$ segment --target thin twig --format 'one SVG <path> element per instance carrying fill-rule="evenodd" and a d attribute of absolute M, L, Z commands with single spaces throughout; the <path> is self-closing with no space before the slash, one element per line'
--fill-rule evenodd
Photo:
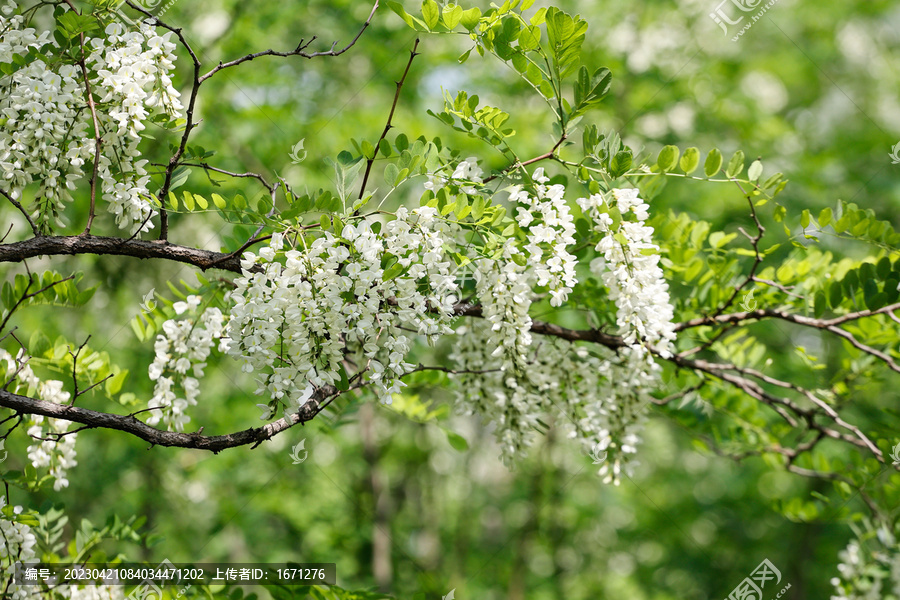
<path fill-rule="evenodd" d="M 5 190 L 0 189 L 0 193 L 22 213 L 31 227 L 34 234 L 37 237 L 42 235 L 38 227 L 24 208 L 24 207 L 9 194 Z"/>
<path fill-rule="evenodd" d="M 398 104 L 402 87 L 410 70 L 414 58 L 418 55 L 416 51 L 420 42 L 417 36 L 413 48 L 410 52 L 410 56 L 405 69 L 399 81 L 396 82 L 396 88 L 394 97 L 384 130 L 375 145 L 372 157 L 368 158 L 366 167 L 358 198 L 359 199 L 363 198 L 367 184 L 374 162 L 379 150 L 380 142 L 385 139 L 392 126 L 392 119 Z"/>
<path fill-rule="evenodd" d="M 307 53 L 304 50 L 318 38 L 314 36 L 308 41 L 301 40 L 294 50 L 286 52 L 279 52 L 272 49 L 250 54 L 228 62 L 222 62 L 198 79 L 201 83 L 219 71 L 228 68 L 233 67 L 260 57 L 267 56 L 285 57 L 298 56 L 309 59 L 326 56 L 335 57 L 345 53 L 356 44 L 372 21 L 380 2 L 376 0 L 367 19 L 353 40 L 340 50 L 334 50 L 338 42 L 333 42 L 330 50 Z"/>

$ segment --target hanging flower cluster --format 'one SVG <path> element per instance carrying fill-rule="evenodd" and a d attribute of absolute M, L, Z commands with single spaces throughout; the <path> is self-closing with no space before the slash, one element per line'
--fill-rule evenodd
<path fill-rule="evenodd" d="M 483 173 L 482 169 L 478 166 L 476 157 L 468 157 L 466 160 L 460 161 L 449 178 L 436 174 L 430 175 L 427 182 L 423 185 L 426 189 L 436 192 L 450 184 L 455 184 L 460 186 L 460 192 L 467 194 L 476 194 L 477 190 L 472 184 L 479 184 L 483 181 L 482 177 Z"/>
<path fill-rule="evenodd" d="M 668 353 L 674 336 L 673 311 L 659 264 L 658 247 L 651 243 L 652 228 L 645 226 L 648 206 L 639 199 L 637 190 L 612 190 L 608 201 L 600 194 L 578 202 L 601 238 L 597 248 L 604 256 L 592 263 L 592 271 L 609 289 L 609 298 L 616 303 L 617 317 L 626 346 L 614 352 L 602 348 L 597 355 L 568 342 L 533 338 L 529 313 L 535 288 L 549 287 L 551 306 L 562 305 L 577 282 L 575 272 L 576 260 L 567 248 L 574 243 L 574 224 L 561 185 L 546 186 L 549 180 L 539 168 L 533 175 L 534 193 L 514 185 L 508 198 L 519 205 L 516 220 L 525 234 L 526 243 L 510 237 L 492 258 L 473 258 L 477 295 L 487 327 L 471 326 L 461 327 L 452 357 L 459 370 L 457 400 L 464 410 L 478 413 L 494 424 L 504 459 L 512 459 L 529 443 L 530 433 L 548 414 L 560 415 L 574 437 L 578 437 L 596 454 L 603 453 L 606 458 L 599 470 L 605 481 L 619 484 L 621 473 L 631 474 L 645 407 L 651 400 L 649 393 L 658 386 L 660 369 L 644 344 L 651 344 Z M 617 220 L 610 215 L 612 204 Z"/>
<path fill-rule="evenodd" d="M 404 361 L 413 341 L 409 331 L 431 337 L 450 331 L 448 326 L 457 298 L 457 286 L 445 243 L 454 236 L 453 226 L 437 218 L 436 208 L 423 207 L 410 211 L 401 207 L 392 220 L 383 226 L 372 218 L 361 219 L 343 226 L 340 232 L 324 231 L 309 243 L 303 238 L 302 247 L 285 250 L 285 237 L 276 233 L 258 256 L 248 251 L 242 259 L 243 275 L 235 280 L 234 305 L 228 327 L 231 352 L 243 361 L 245 371 L 261 375 L 259 393 L 269 393 L 273 414 L 279 402 L 292 412 L 307 402 L 317 387 L 347 383 L 348 369 L 362 373 L 365 381 L 374 383 L 378 397 L 387 404 L 403 385 L 399 378 L 413 367 Z"/>
<path fill-rule="evenodd" d="M 592 218 L 595 229 L 602 237 L 595 249 L 603 255 L 591 262 L 591 271 L 602 279 L 609 292 L 609 297 L 617 304 L 617 322 L 626 343 L 632 346 L 640 346 L 642 341 L 657 345 L 663 356 L 670 352 L 675 336 L 673 321 L 674 311 L 669 299 L 668 287 L 659 264 L 659 247 L 652 242 L 653 228 L 645 225 L 649 206 L 639 198 L 637 189 L 613 189 L 608 199 L 599 194 L 577 200 L 584 213 Z"/>
<path fill-rule="evenodd" d="M 54 479 L 54 489 L 58 491 L 68 486 L 67 471 L 77 465 L 75 445 L 77 433 L 66 435 L 57 441 L 48 438 L 53 434 L 64 434 L 71 425 L 71 421 L 44 417 L 40 415 L 31 415 L 31 424 L 26 433 L 35 440 L 27 449 L 27 455 L 35 468 L 49 468 L 49 475 Z M 13 390 L 26 395 L 34 395 L 41 400 L 64 405 L 69 402 L 70 394 L 63 390 L 63 382 L 55 380 L 41 381 L 27 363 L 29 359 L 21 350 L 16 357 L 0 348 L 0 362 L 5 363 L 4 381 L 14 380 Z"/>
<path fill-rule="evenodd" d="M 21 586 L 11 582 L 15 571 L 15 562 L 37 561 L 36 544 L 36 537 L 28 525 L 9 520 L 0 515 L 0 566 L 4 577 L 10 584 L 3 590 L 14 600 L 24 600 L 33 596 L 32 592 L 33 586 Z M 7 504 L 7 496 L 0 496 L 0 509 L 6 508 Z M 22 506 L 14 506 L 13 510 L 14 514 L 22 514 Z"/>
<path fill-rule="evenodd" d="M 174 44 L 170 41 L 171 31 L 160 37 L 148 24 L 140 24 L 140 31 L 129 31 L 117 23 L 108 26 L 103 37 L 85 38 L 87 82 L 81 68 L 65 58 L 48 64 L 39 58 L 20 68 L 13 61 L 13 54 L 23 56 L 34 50 L 50 55 L 60 50 L 49 32 L 26 27 L 24 17 L 16 13 L 16 3 L 9 2 L 0 9 L 0 63 L 16 67 L 10 74 L 0 76 L 0 120 L 4 121 L 0 136 L 0 189 L 14 199 L 21 199 L 23 189 L 33 181 L 41 184 L 35 199 L 34 218 L 44 232 L 52 225 L 63 226 L 59 214 L 64 202 L 72 201 L 71 191 L 95 161 L 94 112 L 100 129 L 101 147 L 98 168 L 102 196 L 120 228 L 132 233 L 150 230 L 149 176 L 137 148 L 145 120 L 158 113 L 178 114 L 182 107 L 169 75 L 174 66 Z M 86 99 L 88 86 L 96 104 L 93 113 Z"/>
<path fill-rule="evenodd" d="M 514 186 L 510 191 L 509 201 L 520 203 L 516 219 L 521 228 L 527 230 L 528 243 L 525 247 L 530 265 L 533 266 L 537 286 L 548 286 L 550 290 L 550 305 L 556 307 L 561 306 L 577 283 L 575 269 L 577 262 L 574 256 L 568 252 L 567 247 L 575 243 L 574 235 L 576 231 L 573 218 L 565 199 L 565 186 L 558 184 L 546 186 L 549 178 L 545 176 L 543 168 L 537 168 L 531 178 L 536 182 L 534 196 L 520 186 Z M 545 261 L 545 251 L 548 256 Z"/>
<path fill-rule="evenodd" d="M 504 356 L 490 351 L 497 343 L 495 332 L 487 323 L 474 321 L 459 328 L 451 357 L 455 365 L 456 395 L 458 405 L 464 414 L 476 414 L 493 424 L 504 462 L 511 463 L 531 445 L 537 431 L 547 427 L 552 416 L 569 428 L 571 437 L 579 437 L 590 445 L 598 442 L 590 436 L 592 432 L 582 427 L 583 410 L 601 403 L 603 361 L 587 352 L 585 348 L 554 338 L 540 338 L 522 358 L 519 370 L 510 370 Z"/>
<path fill-rule="evenodd" d="M 858 541 L 852 541 L 838 555 L 841 562 L 838 566 L 839 577 L 832 578 L 831 583 L 835 589 L 835 595 L 831 595 L 831 600 L 892 600 L 900 599 L 900 553 L 896 538 L 887 527 L 882 527 L 877 530 L 877 537 L 869 542 L 871 547 L 868 551 L 862 547 Z"/>
<path fill-rule="evenodd" d="M 227 340 L 222 339 L 226 318 L 218 308 L 213 307 L 205 309 L 199 317 L 178 320 L 170 319 L 162 324 L 162 333 L 157 336 L 155 344 L 155 358 L 149 369 L 149 378 L 156 382 L 153 395 L 148 405 L 152 410 L 147 421 L 149 425 L 156 425 L 161 419 L 169 430 L 183 431 L 190 418 L 184 411 L 189 406 L 196 405 L 200 391 L 199 378 L 203 377 L 207 359 L 217 341 L 221 352 L 227 351 Z M 190 295 L 182 302 L 176 302 L 173 306 L 178 316 L 188 311 L 196 312 L 201 302 L 200 296 Z M 179 396 L 176 392 L 180 388 L 184 396 Z"/>
<path fill-rule="evenodd" d="M 15 521 L 0 514 L 0 575 L 5 582 L 3 587 L 4 597 L 13 600 L 43 600 L 48 597 L 39 585 L 20 585 L 13 583 L 17 563 L 36 563 L 40 558 L 37 551 L 37 536 L 29 525 Z M 56 586 L 53 590 L 51 598 L 63 598 L 69 600 L 124 600 L 124 586 L 106 585 L 89 585 L 79 586 L 72 583 Z M 19 515 L 23 513 L 23 506 L 12 506 L 12 514 Z M 0 511 L 7 506 L 7 497 L 0 494 Z"/>
<path fill-rule="evenodd" d="M 482 306 L 482 316 L 491 325 L 492 339 L 490 345 L 482 348 L 490 356 L 503 358 L 503 369 L 515 371 L 516 365 L 527 363 L 527 353 L 532 343 L 531 327 L 532 320 L 529 314 L 533 284 L 533 270 L 513 240 L 506 240 L 499 255 L 494 259 L 484 258 L 477 260 L 473 275 L 475 280 L 477 295 Z"/>
<path fill-rule="evenodd" d="M 607 381 L 612 383 L 606 406 L 594 416 L 592 426 L 600 435 L 600 449 L 613 453 L 609 461 L 602 466 L 600 472 L 607 480 L 616 482 L 623 468 L 628 474 L 636 465 L 626 457 L 635 453 L 644 408 L 650 403 L 649 391 L 658 386 L 660 368 L 644 344 L 653 344 L 663 357 L 671 354 L 675 334 L 673 321 L 674 309 L 670 301 L 667 283 L 659 266 L 659 247 L 652 242 L 653 228 L 646 225 L 649 206 L 640 198 L 636 189 L 613 189 L 608 195 L 596 194 L 577 201 L 586 216 L 590 217 L 594 229 L 601 237 L 595 249 L 603 255 L 593 260 L 590 267 L 593 274 L 601 278 L 617 308 L 616 316 L 620 334 L 628 346 L 619 350 L 618 360 L 611 363 Z"/>

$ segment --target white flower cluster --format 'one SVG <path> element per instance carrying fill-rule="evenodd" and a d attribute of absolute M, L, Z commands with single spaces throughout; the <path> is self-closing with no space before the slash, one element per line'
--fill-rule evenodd
<path fill-rule="evenodd" d="M 220 351 L 227 351 L 227 340 L 223 339 L 226 318 L 217 307 L 205 308 L 200 317 L 177 320 L 171 319 L 163 323 L 162 333 L 157 336 L 154 346 L 155 358 L 148 371 L 149 378 L 156 382 L 153 396 L 147 405 L 153 409 L 146 423 L 156 425 L 161 419 L 169 430 L 183 431 L 190 418 L 184 411 L 189 406 L 196 405 L 200 391 L 199 378 L 203 377 L 207 359 L 218 340 Z M 178 315 L 191 311 L 196 311 L 202 301 L 198 295 L 191 295 L 183 302 L 176 302 L 173 307 Z M 175 394 L 178 387 L 183 391 L 183 398 Z"/>
<path fill-rule="evenodd" d="M 606 406 L 590 419 L 601 438 L 600 449 L 610 448 L 612 455 L 600 470 L 606 481 L 616 481 L 623 468 L 628 474 L 636 464 L 625 455 L 635 454 L 644 407 L 650 403 L 649 391 L 658 385 L 660 368 L 643 344 L 653 344 L 663 357 L 671 353 L 675 336 L 673 320 L 674 310 L 669 298 L 668 285 L 659 266 L 659 247 L 652 242 L 653 228 L 646 225 L 649 206 L 639 197 L 637 189 L 613 189 L 605 199 L 600 193 L 577 201 L 602 237 L 595 249 L 603 255 L 593 260 L 590 266 L 592 273 L 601 278 L 617 308 L 617 323 L 628 347 L 619 349 L 618 359 L 611 364 L 607 379 L 612 384 Z"/>
<path fill-rule="evenodd" d="M 553 414 L 570 438 L 578 439 L 587 451 L 606 452 L 606 459 L 598 470 L 604 482 L 619 485 L 622 472 L 630 476 L 638 463 L 631 458 L 637 451 L 643 406 L 650 401 L 649 392 L 657 381 L 649 374 L 659 367 L 631 364 L 643 358 L 632 352 L 618 353 L 600 347 L 593 354 L 585 347 L 554 338 L 541 338 L 531 347 L 527 357 L 514 375 L 506 369 L 502 358 L 488 352 L 496 343 L 496 336 L 486 324 L 475 321 L 457 330 L 458 338 L 450 358 L 455 362 L 456 400 L 465 414 L 476 414 L 493 424 L 504 462 L 511 462 L 530 446 L 536 430 Z"/>
<path fill-rule="evenodd" d="M 140 31 L 128 31 L 119 22 L 107 26 L 105 39 L 91 39 L 93 51 L 86 61 L 98 74 L 96 93 L 101 104 L 109 107 L 101 122 L 104 147 L 116 148 L 117 153 L 106 152 L 101 156 L 99 172 L 102 182 L 103 197 L 109 204 L 109 211 L 115 215 L 117 225 L 133 234 L 138 230 L 146 231 L 152 228 L 149 218 L 151 211 L 148 186 L 150 178 L 145 169 L 146 160 L 139 160 L 139 132 L 145 128 L 143 123 L 152 113 L 161 109 L 169 115 L 177 115 L 183 108 L 179 100 L 179 92 L 174 89 L 169 73 L 174 67 L 175 44 L 171 42 L 172 31 L 158 36 L 154 29 L 145 23 L 140 23 Z"/>
<path fill-rule="evenodd" d="M 12 583 L 16 562 L 36 561 L 36 537 L 28 525 L 12 521 L 0 515 L 0 566 L 5 581 L 9 581 L 9 585 L 4 587 L 4 591 L 12 600 L 22 600 L 32 597 L 33 586 L 20 586 Z M 7 506 L 7 498 L 4 496 L 0 496 L 0 510 Z M 19 515 L 23 510 L 21 506 L 14 506 L 13 513 Z"/>
<path fill-rule="evenodd" d="M 668 285 L 659 266 L 659 247 L 652 243 L 653 228 L 645 225 L 649 206 L 639 198 L 637 189 L 613 189 L 610 195 L 613 202 L 598 194 L 577 200 L 584 213 L 592 219 L 596 230 L 603 235 L 595 249 L 603 255 L 591 262 L 591 271 L 602 279 L 609 291 L 609 297 L 617 304 L 617 321 L 626 342 L 632 346 L 639 346 L 643 340 L 656 346 L 664 356 L 671 351 L 671 345 L 675 338 L 673 321 L 674 311 L 669 299 Z M 611 214 L 612 210 L 618 211 L 618 224 Z M 635 220 L 628 220 L 632 214 Z"/>
<path fill-rule="evenodd" d="M 583 432 L 584 439 L 590 442 L 593 452 L 606 452 L 606 459 L 598 470 L 605 483 L 620 484 L 620 476 L 623 472 L 630 477 L 638 463 L 633 457 L 637 451 L 644 419 L 644 409 L 652 400 L 649 392 L 658 386 L 660 368 L 648 353 L 637 351 L 633 348 L 620 348 L 617 353 L 612 353 L 602 365 L 598 374 L 602 377 L 600 389 L 591 401 L 585 403 L 584 414 L 577 422 L 576 431 Z"/>
<path fill-rule="evenodd" d="M 452 356 L 460 373 L 457 397 L 460 405 L 494 423 L 504 459 L 511 459 L 529 444 L 530 434 L 551 412 L 563 417 L 572 437 L 577 437 L 594 451 L 607 453 L 599 472 L 605 482 L 619 484 L 621 475 L 632 473 L 645 406 L 651 401 L 650 392 L 658 386 L 660 369 L 644 344 L 651 343 L 663 352 L 670 352 L 674 337 L 673 310 L 659 264 L 658 248 L 651 241 L 652 228 L 645 226 L 648 206 L 639 199 L 637 190 L 613 190 L 610 195 L 617 220 L 601 194 L 578 202 L 602 237 L 597 247 L 604 257 L 592 263 L 592 271 L 601 278 L 617 308 L 617 319 L 627 346 L 614 351 L 601 348 L 593 354 L 574 344 L 545 338 L 533 340 L 529 313 L 535 286 L 551 289 L 551 305 L 560 307 L 576 284 L 576 259 L 566 248 L 574 243 L 575 228 L 561 185 L 546 186 L 549 180 L 539 168 L 532 178 L 537 184 L 532 194 L 514 185 L 509 200 L 519 204 L 516 220 L 528 239 L 521 249 L 516 239 L 509 239 L 493 259 L 474 258 L 476 291 L 487 326 L 473 325 L 462 328 Z"/>
<path fill-rule="evenodd" d="M 128 31 L 119 23 L 108 25 L 104 37 L 85 38 L 88 81 L 95 101 L 102 142 L 98 169 L 102 194 L 119 227 L 132 233 L 150 230 L 149 176 L 137 148 L 144 121 L 155 113 L 164 112 L 174 116 L 183 108 L 169 75 L 174 66 L 174 45 L 170 40 L 172 32 L 159 36 L 148 24 L 140 24 L 140 31 Z M 40 182 L 34 216 L 45 231 L 51 223 L 62 227 L 59 215 L 63 203 L 71 201 L 75 183 L 83 177 L 86 163 L 94 164 L 96 150 L 93 138 L 93 116 L 86 100 L 86 85 L 82 71 L 64 59 L 49 65 L 39 58 L 7 75 L 0 76 L 0 119 L 5 120 L 0 136 L 0 189 L 15 199 L 21 198 L 22 190 L 32 182 Z M 0 11 L 0 64 L 13 64 L 13 54 L 27 55 L 30 50 L 41 50 L 50 55 L 59 48 L 49 32 L 26 28 L 24 16 L 16 14 L 16 3 L 8 2 Z"/>
<path fill-rule="evenodd" d="M 352 367 L 363 380 L 375 383 L 376 394 L 387 404 L 404 384 L 398 378 L 413 367 L 404 362 L 412 342 L 408 330 L 431 337 L 452 331 L 448 327 L 455 303 L 457 286 L 445 245 L 453 236 L 453 226 L 437 218 L 436 208 L 424 207 L 409 211 L 401 207 L 394 218 L 379 231 L 370 217 L 345 225 L 338 234 L 324 230 L 309 244 L 304 237 L 301 248 L 286 249 L 283 235 L 276 233 L 258 255 L 247 251 L 242 260 L 242 277 L 235 279 L 234 305 L 228 327 L 232 354 L 243 359 L 245 371 L 260 374 L 259 394 L 268 393 L 273 414 L 280 403 L 293 412 L 308 401 L 317 387 L 337 384 L 348 377 L 347 369 Z"/>
<path fill-rule="evenodd" d="M 424 185 L 425 188 L 435 192 L 449 184 L 454 184 L 458 185 L 465 182 L 478 183 L 482 183 L 482 177 L 483 173 L 482 169 L 478 166 L 476 157 L 469 157 L 458 164 L 449 178 L 444 177 L 440 175 L 429 175 L 428 181 Z M 477 194 L 477 189 L 471 185 L 460 185 L 460 192 L 467 194 Z"/>
<path fill-rule="evenodd" d="M 38 205 L 35 215 L 41 219 L 54 219 L 57 225 L 62 225 L 57 215 L 63 201 L 71 201 L 74 182 L 82 176 L 81 167 L 90 151 L 90 139 L 84 108 L 85 104 L 82 84 L 78 80 L 79 73 L 73 65 L 60 65 L 55 73 L 43 60 L 36 60 L 8 75 L 0 76 L 0 120 L 4 121 L 0 134 L 0 189 L 15 199 L 21 199 L 22 190 L 33 181 L 41 182 L 36 198 Z M 49 31 L 38 32 L 33 28 L 25 28 L 25 17 L 15 14 L 16 4 L 9 1 L 0 11 L 0 64 L 13 64 L 13 55 L 26 56 L 32 50 L 36 51 L 46 44 L 55 44 Z"/>
<path fill-rule="evenodd" d="M 543 338 L 532 347 L 517 371 L 510 372 L 505 357 L 489 351 L 496 346 L 496 336 L 491 326 L 482 321 L 475 320 L 457 330 L 457 340 L 450 358 L 455 365 L 456 394 L 458 405 L 465 414 L 476 414 L 493 424 L 504 462 L 511 463 L 531 444 L 538 428 L 546 428 L 551 414 L 575 423 L 577 430 L 571 432 L 572 437 L 591 433 L 581 429 L 573 418 L 580 414 L 579 406 L 602 403 L 600 375 L 604 362 L 589 354 L 585 348 L 554 338 Z"/>
<path fill-rule="evenodd" d="M 900 600 L 900 549 L 897 545 L 896 537 L 884 526 L 877 530 L 877 540 L 871 540 L 871 547 L 868 552 L 863 549 L 858 541 L 852 541 L 838 555 L 841 562 L 838 566 L 840 576 L 830 579 L 836 594 L 831 596 L 831 600 Z"/>
<path fill-rule="evenodd" d="M 37 438 L 48 438 L 52 434 L 64 434 L 72 423 L 68 420 L 46 418 L 40 415 L 32 415 L 27 434 L 36 440 L 27 449 L 27 455 L 35 468 L 49 468 L 49 474 L 54 480 L 54 489 L 58 491 L 68 486 L 67 470 L 77 466 L 75 444 L 78 433 L 74 433 L 64 436 L 58 441 Z M 21 350 L 15 358 L 9 353 L 0 348 L 0 361 L 6 362 L 5 379 L 15 378 L 14 390 L 25 395 L 35 395 L 38 399 L 59 404 L 69 403 L 70 393 L 63 390 L 63 382 L 55 380 L 41 381 L 27 364 L 29 358 Z"/>
<path fill-rule="evenodd" d="M 56 590 L 62 598 L 69 600 L 125 600 L 124 586 L 118 585 L 87 585 L 80 588 L 70 585 L 61 586 Z"/>
<path fill-rule="evenodd" d="M 518 366 L 527 362 L 527 354 L 532 342 L 531 328 L 532 320 L 529 313 L 533 283 L 533 268 L 524 260 L 517 261 L 514 257 L 522 255 L 512 239 L 506 241 L 498 259 L 484 258 L 477 260 L 473 274 L 476 285 L 476 292 L 482 307 L 482 316 L 491 325 L 492 337 L 490 344 L 482 349 L 494 357 L 503 357 L 503 369 L 511 371 L 514 376 Z"/>
<path fill-rule="evenodd" d="M 561 306 L 567 299 L 569 294 L 577 283 L 575 269 L 577 262 L 574 256 L 568 252 L 567 247 L 575 243 L 574 235 L 575 231 L 574 221 L 565 199 L 565 186 L 558 184 L 550 186 L 543 185 L 550 180 L 544 174 L 544 168 L 537 168 L 531 178 L 536 182 L 536 195 L 532 196 L 520 186 L 514 186 L 510 191 L 509 201 L 523 204 L 518 209 L 516 219 L 520 227 L 527 232 L 528 244 L 524 247 L 528 254 L 529 263 L 535 268 L 536 286 L 549 286 L 551 295 L 550 304 L 555 307 Z M 545 248 L 550 257 L 544 261 Z"/>

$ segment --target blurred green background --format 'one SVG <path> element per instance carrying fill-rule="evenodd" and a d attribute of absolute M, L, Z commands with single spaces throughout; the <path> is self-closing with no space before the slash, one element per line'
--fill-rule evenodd
<path fill-rule="evenodd" d="M 450 393 L 424 384 L 410 393 L 443 409 L 438 418 L 421 424 L 404 416 L 402 402 L 391 408 L 345 398 L 323 419 L 293 429 L 256 449 L 238 448 L 218 454 L 148 447 L 134 438 L 106 431 L 82 432 L 69 488 L 29 495 L 14 489 L 11 502 L 37 508 L 46 502 L 63 502 L 72 520 L 104 521 L 110 514 L 147 515 L 155 546 L 110 546 L 136 560 L 186 562 L 337 562 L 339 584 L 348 588 L 376 587 L 404 600 L 422 592 L 435 599 L 455 589 L 456 598 L 485 600 L 623 598 L 655 600 L 723 598 L 766 557 L 781 571 L 791 598 L 828 598 L 838 558 L 852 532 L 834 519 L 802 524 L 785 516 L 787 503 L 824 486 L 771 471 L 756 458 L 737 463 L 694 450 L 691 432 L 667 417 L 674 409 L 651 408 L 638 471 L 618 488 L 603 485 L 589 456 L 551 432 L 510 470 L 501 463 L 491 433 L 475 419 L 452 415 Z M 618 131 L 631 147 L 653 156 L 665 144 L 743 151 L 792 180 L 780 201 L 794 210 L 821 209 L 847 199 L 894 221 L 900 201 L 899 168 L 888 155 L 900 138 L 900 4 L 884 0 L 850 0 L 838 3 L 781 0 L 735 43 L 709 18 L 717 0 L 614 2 L 561 0 L 555 5 L 580 14 L 591 24 L 585 46 L 588 66 L 609 66 L 614 77 L 611 95 L 586 120 Z M 416 34 L 384 5 L 357 45 L 340 58 L 262 58 L 222 73 L 205 84 L 198 107 L 201 124 L 192 143 L 219 151 L 210 163 L 225 169 L 282 176 L 298 190 L 330 187 L 332 172 L 323 159 L 351 147 L 350 138 L 377 140 Z M 394 118 L 395 132 L 443 138 L 498 169 L 504 161 L 425 114 L 442 107 L 441 92 L 464 89 L 512 114 L 520 157 L 541 155 L 553 146 L 549 115 L 512 70 L 495 60 L 472 57 L 461 66 L 456 59 L 472 45 L 465 35 L 423 35 Z M 294 2 L 179 0 L 163 19 L 182 28 L 206 66 L 266 48 L 287 50 L 316 34 L 315 49 L 348 43 L 372 9 L 367 2 L 341 0 Z M 87 282 L 101 284 L 92 304 L 82 311 L 36 308 L 20 319 L 20 327 L 89 342 L 131 371 L 125 387 L 145 401 L 152 393 L 145 369 L 152 359 L 152 343 L 139 344 L 127 322 L 138 313 L 142 294 L 182 278 L 193 283 L 190 268 L 119 258 L 58 258 L 42 262 L 62 272 L 84 269 Z M 259 425 L 254 382 L 227 362 L 211 362 L 192 421 L 212 435 Z M 721 228 L 745 217 L 746 205 L 734 187 L 674 181 L 654 199 L 655 206 L 688 212 Z M 199 215 L 173 215 L 171 241 L 213 249 L 233 248 L 243 231 Z M 199 193 L 258 193 L 252 181 L 214 177 L 223 187 L 215 187 L 198 171 L 187 186 Z M 786 338 L 772 360 L 790 360 L 796 342 L 769 325 L 771 339 Z M 22 468 L 25 441 L 11 440 L 8 468 Z M 866 390 L 875 397 L 897 400 L 896 387 L 874 381 Z M 289 456 L 291 447 L 304 439 L 309 459 L 295 466 Z M 292 165 L 288 152 L 302 138 L 309 158 Z M 147 143 L 147 156 L 163 158 L 169 138 Z M 826 243 L 842 253 L 866 251 L 835 239 Z M 112 410 L 100 400 L 84 399 L 87 407 Z M 114 233 L 105 219 L 94 233 Z M 407 11 L 417 13 L 419 3 L 406 1 Z"/>

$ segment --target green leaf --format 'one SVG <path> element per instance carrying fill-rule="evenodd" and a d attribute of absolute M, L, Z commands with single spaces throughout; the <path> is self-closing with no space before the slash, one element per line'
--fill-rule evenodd
<path fill-rule="evenodd" d="M 667 172 L 675 168 L 678 163 L 679 153 L 678 147 L 673 145 L 666 145 L 660 152 L 657 159 L 657 164 L 661 171 Z"/>
<path fill-rule="evenodd" d="M 112 396 L 118 394 L 121 390 L 128 374 L 128 370 L 122 370 L 105 381 L 105 388 L 107 395 Z"/>
<path fill-rule="evenodd" d="M 537 25 L 532 25 L 524 28 L 519 35 L 518 41 L 519 47 L 523 50 L 528 51 L 533 50 L 539 47 L 541 39 L 541 30 Z"/>
<path fill-rule="evenodd" d="M 453 4 L 452 5 L 448 4 L 442 11 L 442 21 L 447 28 L 452 30 L 460 23 L 463 13 L 463 9 L 461 6 Z"/>
<path fill-rule="evenodd" d="M 530 19 L 531 24 L 539 26 L 546 22 L 546 14 L 548 9 L 545 7 L 540 7 L 536 12 Z"/>
<path fill-rule="evenodd" d="M 743 171 L 744 165 L 744 155 L 743 151 L 739 150 L 734 154 L 729 163 L 726 170 L 726 176 L 730 179 L 738 176 Z"/>
<path fill-rule="evenodd" d="M 35 357 L 43 357 L 46 352 L 50 351 L 52 347 L 52 342 L 41 329 L 37 329 L 31 335 L 28 346 L 30 354 Z"/>
<path fill-rule="evenodd" d="M 695 147 L 690 147 L 685 150 L 683 155 L 680 160 L 680 168 L 684 173 L 689 175 L 696 170 L 699 165 L 700 155 L 699 149 Z"/>
<path fill-rule="evenodd" d="M 814 314 L 816 318 L 820 318 L 824 313 L 827 308 L 827 304 L 825 295 L 821 290 L 815 294 L 814 303 Z"/>
<path fill-rule="evenodd" d="M 183 193 L 183 201 L 186 208 L 189 212 L 193 212 L 195 205 L 193 195 L 189 192 L 185 190 Z"/>
<path fill-rule="evenodd" d="M 435 0 L 424 0 L 422 4 L 422 13 L 425 24 L 429 30 L 433 30 L 439 23 L 441 15 L 440 7 Z"/>
<path fill-rule="evenodd" d="M 704 165 L 704 171 L 706 176 L 710 178 L 717 174 L 721 168 L 723 160 L 721 153 L 716 147 L 709 152 Z"/>
<path fill-rule="evenodd" d="M 188 167 L 181 166 L 175 169 L 173 173 L 171 183 L 169 189 L 170 191 L 182 186 L 188 180 L 190 172 Z"/>
<path fill-rule="evenodd" d="M 226 202 L 223 197 L 218 194 L 214 193 L 210 195 L 213 201 L 213 202 L 218 209 L 223 210 L 226 206 Z"/>
<path fill-rule="evenodd" d="M 748 170 L 748 176 L 749 180 L 755 182 L 759 179 L 763 172 L 763 168 L 762 164 L 760 160 L 755 160 L 751 165 Z"/>
<path fill-rule="evenodd" d="M 339 368 L 339 372 L 340 378 L 335 384 L 336 388 L 341 391 L 345 391 L 349 390 L 349 379 L 344 364 L 342 363 Z"/>
<path fill-rule="evenodd" d="M 59 16 L 57 20 L 60 28 L 68 39 L 73 39 L 83 33 L 88 33 L 100 29 L 100 24 L 96 18 L 85 15 L 78 14 L 73 11 L 67 11 Z"/>
<path fill-rule="evenodd" d="M 840 307 L 844 297 L 844 291 L 839 282 L 832 281 L 829 286 L 829 304 L 832 309 Z"/>
<path fill-rule="evenodd" d="M 447 436 L 448 441 L 453 448 L 458 451 L 463 452 L 469 449 L 469 446 L 465 438 L 455 433 L 448 430 L 444 430 Z"/>
<path fill-rule="evenodd" d="M 396 187 L 396 184 L 400 171 L 396 164 L 390 162 L 385 168 L 384 175 L 384 179 L 387 184 L 392 187 Z"/>
<path fill-rule="evenodd" d="M 737 237 L 737 233 L 726 234 L 723 232 L 718 231 L 710 234 L 708 240 L 709 243 L 712 248 L 719 249 Z"/>
<path fill-rule="evenodd" d="M 476 7 L 463 11 L 461 18 L 461 23 L 467 30 L 472 31 L 479 23 L 482 17 L 482 11 Z"/>
<path fill-rule="evenodd" d="M 485 206 L 485 199 L 481 196 L 477 196 L 472 205 L 472 217 L 476 222 L 480 220 L 484 214 Z"/>
<path fill-rule="evenodd" d="M 388 0 L 387 3 L 388 7 L 404 20 L 407 25 L 416 30 L 416 24 L 421 22 L 420 20 L 408 14 L 403 7 L 401 3 L 393 0 Z M 423 27 L 424 29 L 424 23 L 422 23 Z"/>
<path fill-rule="evenodd" d="M 610 162 L 610 174 L 615 178 L 619 177 L 625 173 L 631 168 L 633 160 L 631 152 L 628 150 L 624 150 L 617 153 L 614 158 Z"/>
<path fill-rule="evenodd" d="M 879 279 L 886 280 L 891 272 L 892 268 L 891 262 L 889 258 L 885 256 L 880 259 L 876 265 L 876 273 Z"/>
<path fill-rule="evenodd" d="M 395 278 L 401 274 L 406 268 L 398 262 L 396 262 L 393 264 L 384 271 L 383 277 L 383 281 L 387 282 Z"/>

